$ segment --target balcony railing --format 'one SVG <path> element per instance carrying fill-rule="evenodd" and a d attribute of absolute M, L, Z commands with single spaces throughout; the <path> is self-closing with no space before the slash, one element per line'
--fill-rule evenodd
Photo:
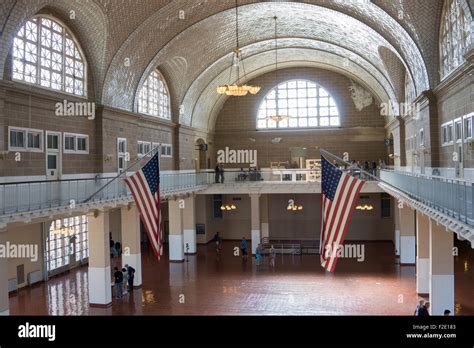
<path fill-rule="evenodd" d="M 382 170 L 380 174 L 380 178 L 407 194 L 412 198 L 417 200 L 443 213 L 469 225 L 474 227 L 474 183 L 469 181 L 464 180 L 402 172 L 387 170 Z"/>
<path fill-rule="evenodd" d="M 0 184 L 0 215 L 3 215 L 68 206 L 72 204 L 81 204 L 104 186 L 109 183 L 103 190 L 93 196 L 90 201 L 95 202 L 95 201 L 119 199 L 132 196 L 122 177 L 111 182 L 112 178 L 105 178 L 49 181 L 23 182 Z M 189 172 L 179 173 L 160 174 L 160 191 L 164 194 L 171 192 L 180 191 L 191 190 L 199 186 L 208 185 L 211 181 L 212 175 L 205 172 Z"/>

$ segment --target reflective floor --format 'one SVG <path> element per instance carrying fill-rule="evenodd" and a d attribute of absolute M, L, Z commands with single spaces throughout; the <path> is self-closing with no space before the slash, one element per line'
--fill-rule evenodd
<path fill-rule="evenodd" d="M 234 254 L 234 248 L 240 243 L 226 241 L 218 259 L 212 245 L 198 247 L 198 255 L 189 257 L 189 262 L 171 265 L 165 258 L 158 262 L 147 248 L 143 250 L 142 264 L 143 270 L 143 287 L 119 300 L 114 298 L 112 307 L 106 309 L 89 307 L 87 266 L 76 269 L 31 288 L 23 289 L 10 297 L 10 311 L 12 315 L 213 315 L 412 315 L 418 299 L 415 288 L 415 266 L 398 266 L 391 243 L 366 243 L 365 248 L 366 262 L 358 262 L 354 259 L 340 259 L 335 274 L 324 273 L 318 262 L 319 256 L 277 256 L 276 269 L 270 269 L 267 259 L 261 268 L 257 269 L 254 258 L 245 263 Z M 474 272 L 473 268 L 474 252 L 464 242 L 460 247 L 460 256 L 455 260 L 456 278 L 456 315 L 474 315 Z M 113 265 L 119 266 L 120 260 L 115 258 Z"/>

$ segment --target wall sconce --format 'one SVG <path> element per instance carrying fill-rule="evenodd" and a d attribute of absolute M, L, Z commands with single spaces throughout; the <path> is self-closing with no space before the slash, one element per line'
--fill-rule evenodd
<path fill-rule="evenodd" d="M 224 205 L 225 204 L 221 205 L 220 209 L 223 211 L 229 211 L 236 210 L 237 208 L 234 204 L 230 204 Z"/>
<path fill-rule="evenodd" d="M 357 205 L 355 209 L 357 210 L 366 211 L 372 211 L 374 208 L 372 204 L 363 204 L 365 205 L 359 204 L 361 205 Z"/>
<path fill-rule="evenodd" d="M 292 199 L 290 199 L 288 203 L 287 210 L 287 211 L 298 212 L 303 211 L 304 208 L 303 205 L 301 205 L 295 204 L 294 200 Z"/>
<path fill-rule="evenodd" d="M 389 158 L 392 159 L 396 158 L 400 158 L 401 157 L 397 154 L 389 154 Z"/>

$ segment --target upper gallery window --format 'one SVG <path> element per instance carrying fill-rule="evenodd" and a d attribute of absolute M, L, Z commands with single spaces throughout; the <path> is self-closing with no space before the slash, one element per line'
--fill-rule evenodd
<path fill-rule="evenodd" d="M 19 30 L 13 44 L 13 79 L 72 94 L 82 96 L 86 96 L 86 69 L 83 55 L 73 36 L 64 25 L 50 18 L 38 16 L 27 21 Z"/>
<path fill-rule="evenodd" d="M 300 128 L 329 127 L 340 127 L 340 116 L 338 108 L 335 101 L 329 93 L 323 88 L 312 82 L 304 80 L 294 80 L 281 83 L 270 91 L 262 102 L 258 111 L 257 124 L 257 129 L 277 129 Z"/>
<path fill-rule="evenodd" d="M 440 48 L 441 56 L 441 77 L 443 78 L 464 62 L 463 56 L 471 44 L 471 16 L 468 9 L 462 5 L 462 0 L 446 0 L 444 6 L 441 28 Z"/>
<path fill-rule="evenodd" d="M 167 87 L 161 74 L 155 69 L 148 77 L 143 84 L 139 92 L 138 107 L 138 112 L 170 120 L 171 116 L 170 111 L 169 95 Z"/>

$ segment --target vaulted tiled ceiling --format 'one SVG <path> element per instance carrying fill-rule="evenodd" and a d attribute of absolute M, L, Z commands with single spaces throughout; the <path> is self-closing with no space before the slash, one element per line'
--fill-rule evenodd
<path fill-rule="evenodd" d="M 174 120 L 194 127 L 212 129 L 217 112 L 225 100 L 214 92 L 217 85 L 225 81 L 231 61 L 231 53 L 235 45 L 235 0 L 97 0 L 83 1 L 61 0 L 5 0 L 0 3 L 0 26 L 2 33 L 0 44 L 0 74 L 3 75 L 4 65 L 16 31 L 26 19 L 45 8 L 55 10 L 76 34 L 86 53 L 94 81 L 97 103 L 134 111 L 136 91 L 141 82 L 153 68 L 158 67 L 167 79 L 171 92 Z M 274 63 L 273 16 L 278 16 L 282 66 L 321 66 L 338 71 L 363 84 L 381 101 L 396 100 L 400 98 L 403 78 L 407 70 L 418 93 L 431 88 L 438 82 L 438 30 L 443 0 L 331 0 L 273 1 L 239 0 L 239 17 L 241 44 L 249 71 L 249 79 L 271 70 Z M 184 113 L 178 118 L 178 105 L 184 105 Z M 75 19 L 69 18 L 70 11 L 75 11 Z"/>

